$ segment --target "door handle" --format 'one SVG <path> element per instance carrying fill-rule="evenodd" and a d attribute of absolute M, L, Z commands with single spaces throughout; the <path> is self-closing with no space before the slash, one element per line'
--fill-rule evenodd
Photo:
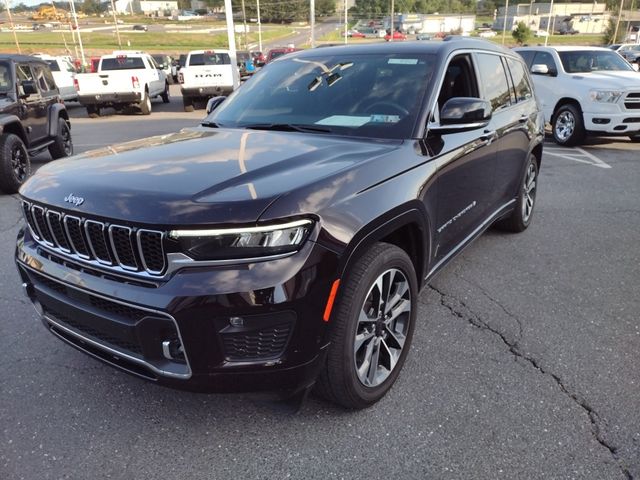
<path fill-rule="evenodd" d="M 519 118 L 518 122 L 521 123 L 525 123 L 527 122 L 529 117 L 527 115 L 523 115 Z"/>
<path fill-rule="evenodd" d="M 480 136 L 480 140 L 484 141 L 488 141 L 490 142 L 494 139 L 496 135 L 496 131 L 484 130 L 483 135 Z"/>

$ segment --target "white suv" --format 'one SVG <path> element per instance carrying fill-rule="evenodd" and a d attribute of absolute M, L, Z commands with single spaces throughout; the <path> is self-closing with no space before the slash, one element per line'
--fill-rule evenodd
<path fill-rule="evenodd" d="M 178 73 L 178 79 L 181 86 L 181 91 L 183 98 L 184 111 L 193 111 L 193 102 L 199 100 L 205 102 L 210 98 L 216 96 L 226 96 L 232 93 L 237 82 L 238 72 L 235 57 L 232 62 L 229 50 L 200 50 L 189 52 L 185 64 Z"/>
<path fill-rule="evenodd" d="M 640 141 L 640 76 L 621 56 L 607 48 L 561 46 L 563 47 L 527 47 L 514 49 L 523 57 L 531 72 L 535 89 L 546 120 L 551 124 L 554 138 L 560 145 L 573 145 L 581 143 L 586 135 L 628 135 L 632 141 Z"/>

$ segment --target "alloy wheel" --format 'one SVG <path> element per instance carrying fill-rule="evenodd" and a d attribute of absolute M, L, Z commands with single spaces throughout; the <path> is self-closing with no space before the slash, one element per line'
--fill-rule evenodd
<path fill-rule="evenodd" d="M 68 127 L 65 127 L 62 132 L 62 141 L 65 154 L 68 156 L 72 155 L 73 151 L 73 146 L 72 139 L 70 131 Z"/>
<path fill-rule="evenodd" d="M 566 110 L 560 113 L 556 121 L 555 128 L 555 133 L 557 138 L 563 142 L 568 140 L 573 134 L 575 130 L 576 124 L 576 120 L 573 114 L 569 111 Z"/>
<path fill-rule="evenodd" d="M 522 217 L 522 218 L 525 223 L 529 221 L 534 207 L 536 192 L 536 178 L 537 174 L 535 165 L 531 162 L 528 167 L 527 172 L 525 176 L 523 188 Z"/>
<path fill-rule="evenodd" d="M 26 154 L 24 150 L 20 145 L 15 145 L 12 150 L 11 155 L 12 166 L 15 177 L 20 183 L 24 182 L 27 176 L 27 163 L 28 163 Z"/>
<path fill-rule="evenodd" d="M 404 348 L 408 332 L 411 315 L 411 293 L 408 279 L 402 271 L 394 268 L 387 270 L 379 275 L 369 290 L 360 311 L 353 348 L 356 372 L 359 380 L 365 387 L 376 387 L 383 383 L 389 376 L 397 364 Z"/>

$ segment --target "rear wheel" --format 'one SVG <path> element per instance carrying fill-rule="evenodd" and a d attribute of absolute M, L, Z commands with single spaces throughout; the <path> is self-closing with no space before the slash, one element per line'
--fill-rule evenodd
<path fill-rule="evenodd" d="M 49 146 L 49 151 L 53 159 L 56 159 L 66 157 L 73 155 L 73 146 L 70 128 L 67 122 L 62 118 L 58 118 L 58 133 L 54 140 L 54 143 Z"/>
<path fill-rule="evenodd" d="M 183 107 L 185 112 L 194 112 L 193 99 L 190 97 L 183 96 Z"/>
<path fill-rule="evenodd" d="M 86 109 L 89 117 L 92 118 L 98 118 L 100 115 L 100 107 L 99 107 L 95 105 L 87 105 Z"/>
<path fill-rule="evenodd" d="M 161 95 L 162 100 L 164 104 L 170 103 L 170 98 L 169 85 L 167 82 L 165 85 L 165 89 L 163 93 Z"/>
<path fill-rule="evenodd" d="M 145 90 L 143 99 L 142 100 L 139 105 L 140 110 L 143 115 L 150 115 L 152 111 L 152 108 L 151 99 L 149 96 L 147 91 Z"/>
<path fill-rule="evenodd" d="M 578 108 L 574 105 L 570 104 L 560 106 L 553 118 L 552 129 L 554 140 L 559 144 L 565 146 L 571 146 L 579 144 L 584 140 L 585 134 L 584 125 L 582 115 Z"/>
<path fill-rule="evenodd" d="M 30 159 L 25 145 L 21 138 L 16 135 L 8 133 L 0 135 L 0 189 L 6 193 L 11 194 L 16 193 L 29 176 L 31 172 Z"/>
<path fill-rule="evenodd" d="M 340 288 L 340 296 L 330 320 L 333 329 L 325 363 L 316 384 L 316 391 L 325 398 L 347 408 L 356 409 L 368 407 L 382 398 L 394 384 L 404 363 L 410 347 L 415 322 L 417 302 L 417 281 L 412 262 L 404 251 L 393 245 L 379 242 L 363 255 L 350 270 Z"/>
<path fill-rule="evenodd" d="M 522 180 L 521 180 L 519 193 L 514 211 L 508 217 L 497 222 L 496 227 L 502 230 L 518 233 L 523 231 L 530 225 L 534 209 L 537 191 L 538 175 L 538 164 L 537 159 L 532 153 L 529 157 Z"/>

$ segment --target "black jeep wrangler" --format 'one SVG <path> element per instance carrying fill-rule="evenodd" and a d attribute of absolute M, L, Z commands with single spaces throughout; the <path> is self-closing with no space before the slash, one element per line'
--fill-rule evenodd
<path fill-rule="evenodd" d="M 58 90 L 48 65 L 43 61 L 33 57 L 17 55 L 0 55 L 0 189 L 6 193 L 15 193 L 30 174 L 30 158 L 48 149 L 53 159 L 69 156 L 73 154 L 73 147 L 68 114 L 64 105 L 60 99 Z"/>

